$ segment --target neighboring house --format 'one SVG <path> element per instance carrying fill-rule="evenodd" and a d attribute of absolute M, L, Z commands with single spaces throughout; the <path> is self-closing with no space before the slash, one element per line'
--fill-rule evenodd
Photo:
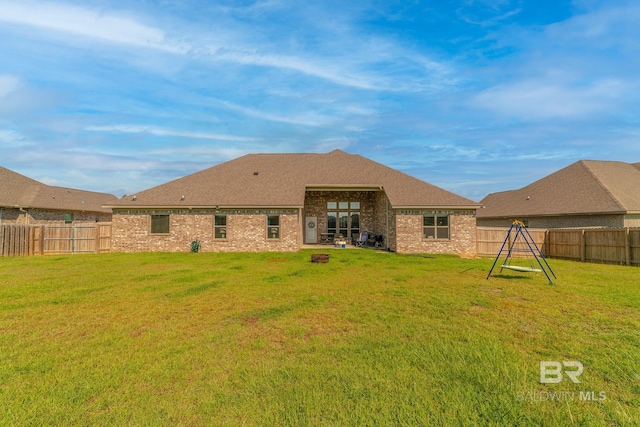
<path fill-rule="evenodd" d="M 490 194 L 480 202 L 484 207 L 477 211 L 477 226 L 509 226 L 515 218 L 521 220 L 528 226 L 534 228 L 608 227 L 640 227 L 640 163 L 632 164 L 622 162 L 581 160 L 518 190 Z"/>
<path fill-rule="evenodd" d="M 0 166 L 0 224 L 67 224 L 111 221 L 111 210 L 101 206 L 117 200 L 116 196 L 108 194 L 47 185 Z"/>
<path fill-rule="evenodd" d="M 327 154 L 254 154 L 244 156 L 105 205 L 113 210 L 112 247 L 114 251 L 131 252 L 154 251 L 189 251 L 191 242 L 199 239 L 201 251 L 297 251 L 304 244 L 331 242 L 341 234 L 348 239 L 363 232 L 382 236 L 382 247 L 402 253 L 441 253 L 476 254 L 476 214 L 477 203 L 360 156 L 336 150 Z"/>

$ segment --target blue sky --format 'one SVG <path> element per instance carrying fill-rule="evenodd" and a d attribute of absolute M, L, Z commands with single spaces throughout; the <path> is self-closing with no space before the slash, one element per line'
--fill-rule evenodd
<path fill-rule="evenodd" d="M 640 4 L 633 0 L 488 0 L 372 1 L 214 0 L 78 1 L 0 0 L 0 165 L 46 183 L 122 195 L 130 194 L 249 153 L 282 152 L 327 152 L 337 148 L 372 159 L 477 201 L 492 192 L 518 188 L 581 159 L 640 161 Z"/>

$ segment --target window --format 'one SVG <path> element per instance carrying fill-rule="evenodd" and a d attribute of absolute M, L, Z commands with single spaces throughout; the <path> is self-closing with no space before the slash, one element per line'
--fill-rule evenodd
<path fill-rule="evenodd" d="M 449 239 L 449 215 L 424 215 L 423 220 L 423 234 L 424 238 L 429 239 Z"/>
<path fill-rule="evenodd" d="M 341 235 L 347 239 L 359 235 L 360 229 L 360 201 L 341 201 L 337 202 L 333 201 L 331 202 L 327 202 L 327 233 L 333 234 L 335 236 Z"/>
<path fill-rule="evenodd" d="M 215 215 L 214 222 L 214 239 L 226 239 L 227 235 L 227 224 L 226 219 L 227 219 L 226 215 Z"/>
<path fill-rule="evenodd" d="M 67 224 L 71 224 L 73 221 L 74 216 L 73 213 L 68 213 L 64 215 L 64 223 Z"/>
<path fill-rule="evenodd" d="M 169 234 L 169 215 L 151 215 L 151 234 Z"/>
<path fill-rule="evenodd" d="M 267 238 L 272 239 L 278 239 L 280 236 L 280 215 L 267 215 Z"/>

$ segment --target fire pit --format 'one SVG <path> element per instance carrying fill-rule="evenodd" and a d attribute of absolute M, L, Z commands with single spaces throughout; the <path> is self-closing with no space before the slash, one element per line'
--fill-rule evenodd
<path fill-rule="evenodd" d="M 312 254 L 311 257 L 311 262 L 322 263 L 327 263 L 329 260 L 329 254 Z"/>

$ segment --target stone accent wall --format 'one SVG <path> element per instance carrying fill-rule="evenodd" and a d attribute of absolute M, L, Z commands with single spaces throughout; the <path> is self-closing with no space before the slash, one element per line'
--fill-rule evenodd
<path fill-rule="evenodd" d="M 15 208 L 2 208 L 2 214 L 1 221 L 4 223 L 9 223 L 31 225 L 65 225 L 65 214 L 73 214 L 73 221 L 70 225 L 76 225 L 85 223 L 110 222 L 112 218 L 112 213 L 91 212 L 71 211 L 46 210 L 42 209 L 28 208 L 23 211 Z"/>
<path fill-rule="evenodd" d="M 193 240 L 200 240 L 200 252 L 228 252 L 239 251 L 248 252 L 279 251 L 284 252 L 297 251 L 301 245 L 302 224 L 297 210 L 253 210 L 114 210 L 112 234 L 112 252 L 190 252 Z M 169 234 L 150 234 L 151 214 L 170 214 Z M 215 214 L 227 214 L 227 237 L 223 239 L 214 239 L 214 218 Z M 276 239 L 267 239 L 267 215 L 280 215 L 280 237 Z"/>
<path fill-rule="evenodd" d="M 600 227 L 615 228 L 632 227 L 635 225 L 627 225 L 635 223 L 640 225 L 640 216 L 636 216 L 636 220 L 632 219 L 633 215 L 567 215 L 565 216 L 533 217 L 522 217 L 518 219 L 524 222 L 529 228 L 579 228 Z M 489 227 L 510 227 L 514 219 L 477 218 L 478 226 Z"/>
<path fill-rule="evenodd" d="M 396 210 L 396 252 L 401 253 L 445 253 L 472 256 L 476 254 L 477 246 L 476 241 L 477 237 L 475 211 L 429 211 L 407 210 Z M 450 234 L 450 239 L 427 239 L 423 237 L 423 215 L 428 213 L 449 214 Z"/>

